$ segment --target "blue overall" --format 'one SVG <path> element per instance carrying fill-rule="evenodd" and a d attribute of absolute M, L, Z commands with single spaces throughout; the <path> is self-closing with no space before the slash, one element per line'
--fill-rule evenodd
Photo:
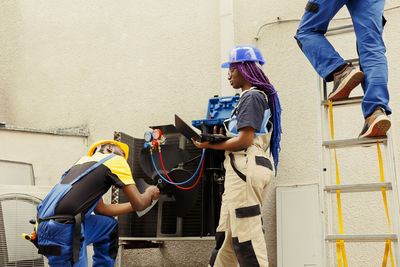
<path fill-rule="evenodd" d="M 55 208 L 64 195 L 70 191 L 73 184 L 106 161 L 116 155 L 112 154 L 95 164 L 68 184 L 64 184 L 58 183 L 37 207 L 38 217 L 38 225 L 37 232 L 39 253 L 46 256 L 51 267 L 80 266 L 88 266 L 86 245 L 93 243 L 94 252 L 93 261 L 93 266 L 114 266 L 118 244 L 118 228 L 117 221 L 110 217 L 99 215 L 91 215 L 100 198 L 82 218 L 80 213 L 76 215 L 54 215 Z M 68 171 L 61 177 L 61 181 L 68 172 Z"/>
<path fill-rule="evenodd" d="M 365 76 L 362 86 L 364 93 L 364 97 L 362 103 L 362 110 L 365 118 L 371 114 L 377 106 L 381 106 L 386 110 L 387 114 L 391 114 L 391 110 L 388 105 L 389 99 L 389 95 L 387 86 L 388 76 L 388 71 L 387 60 L 385 55 L 386 49 L 382 38 L 383 26 L 383 15 L 385 0 L 313 0 L 308 2 L 297 32 L 295 36 L 301 49 L 319 75 L 329 82 L 331 80 L 326 78 L 339 67 L 346 62 L 335 50 L 325 37 L 329 22 L 344 5 L 346 5 L 352 19 L 357 40 L 357 46 L 360 59 L 360 68 L 364 72 Z"/>

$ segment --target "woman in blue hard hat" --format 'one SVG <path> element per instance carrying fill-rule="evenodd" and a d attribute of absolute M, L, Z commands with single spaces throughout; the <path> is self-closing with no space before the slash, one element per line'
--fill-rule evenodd
<path fill-rule="evenodd" d="M 216 233 L 216 247 L 213 251 L 210 261 L 210 266 L 234 266 L 238 264 L 242 266 L 268 266 L 267 251 L 263 232 L 261 212 L 267 186 L 275 170 L 276 175 L 280 147 L 281 125 L 280 120 L 281 114 L 280 103 L 276 91 L 260 67 L 264 64 L 263 56 L 257 47 L 250 45 L 238 45 L 231 50 L 228 63 L 221 64 L 223 68 L 229 68 L 228 79 L 233 88 L 242 90 L 239 101 L 230 118 L 224 123 L 227 134 L 231 139 L 218 143 L 200 142 L 192 140 L 198 148 L 207 148 L 219 150 L 225 150 L 225 189 L 222 199 L 220 220 Z M 275 164 L 271 164 L 270 155 L 272 155 Z"/>

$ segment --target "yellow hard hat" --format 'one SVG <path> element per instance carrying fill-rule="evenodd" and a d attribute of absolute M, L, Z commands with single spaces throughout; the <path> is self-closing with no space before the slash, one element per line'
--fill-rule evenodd
<path fill-rule="evenodd" d="M 127 144 L 123 143 L 113 140 L 102 140 L 97 142 L 96 142 L 90 147 L 88 152 L 88 156 L 92 156 L 94 153 L 97 147 L 104 144 L 114 144 L 118 146 L 124 152 L 126 161 L 128 159 L 129 151 L 129 147 Z"/>

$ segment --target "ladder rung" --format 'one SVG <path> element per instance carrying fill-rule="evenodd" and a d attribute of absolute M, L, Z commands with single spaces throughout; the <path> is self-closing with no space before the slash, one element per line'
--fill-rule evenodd
<path fill-rule="evenodd" d="M 332 104 L 332 106 L 349 105 L 354 104 L 358 104 L 362 102 L 363 96 L 357 96 L 355 97 L 351 97 L 346 99 L 333 101 Z M 321 100 L 321 105 L 326 106 L 328 106 L 329 105 L 328 100 L 323 100 L 322 102 Z"/>
<path fill-rule="evenodd" d="M 353 32 L 354 31 L 354 27 L 353 24 L 349 24 L 351 25 L 346 25 L 332 28 L 328 29 L 325 35 L 326 36 L 328 36 L 340 34 L 349 32 Z"/>
<path fill-rule="evenodd" d="M 340 190 L 341 193 L 358 192 L 362 192 L 379 191 L 383 188 L 390 190 L 392 189 L 392 184 L 389 182 L 386 182 L 382 183 L 376 183 L 358 184 L 338 185 L 329 185 L 324 188 L 325 191 L 334 193 L 337 191 L 335 190 Z"/>
<path fill-rule="evenodd" d="M 350 242 L 377 242 L 381 241 L 384 242 L 389 239 L 390 240 L 395 241 L 399 240 L 396 234 L 384 234 L 354 235 L 348 235 L 342 234 L 344 235 L 326 235 L 325 240 L 330 242 L 334 242 L 337 240 L 342 240 Z"/>
<path fill-rule="evenodd" d="M 387 136 L 380 136 L 382 137 L 365 138 L 361 138 L 345 139 L 341 140 L 323 141 L 322 145 L 328 148 L 338 148 L 354 146 L 369 146 L 374 145 L 378 142 L 383 143 L 387 141 Z"/>
<path fill-rule="evenodd" d="M 355 64 L 352 65 L 359 64 L 359 58 L 353 58 L 351 59 L 347 59 L 344 61 L 350 62 Z"/>

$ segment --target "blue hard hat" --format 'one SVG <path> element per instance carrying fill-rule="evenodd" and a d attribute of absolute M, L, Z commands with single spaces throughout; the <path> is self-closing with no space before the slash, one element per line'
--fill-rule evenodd
<path fill-rule="evenodd" d="M 229 56 L 229 61 L 222 64 L 221 67 L 224 68 L 229 68 L 231 63 L 235 63 L 249 61 L 257 62 L 261 64 L 262 66 L 265 63 L 260 50 L 255 46 L 253 45 L 247 44 L 245 45 L 238 45 L 231 49 Z"/>

